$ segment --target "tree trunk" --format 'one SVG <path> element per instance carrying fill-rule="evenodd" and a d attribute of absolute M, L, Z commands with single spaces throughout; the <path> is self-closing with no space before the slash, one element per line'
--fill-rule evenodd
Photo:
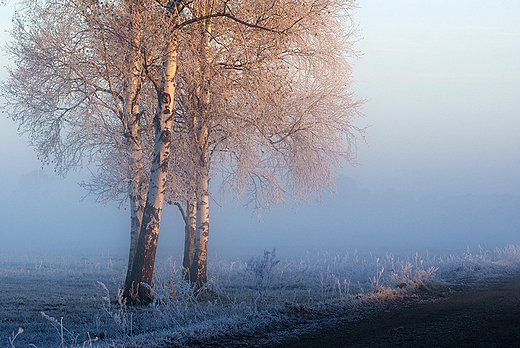
<path fill-rule="evenodd" d="M 210 84 L 209 55 L 212 27 L 211 18 L 201 22 L 200 27 L 200 65 L 199 69 L 200 73 L 199 88 L 196 88 L 198 105 L 195 109 L 198 114 L 195 118 L 194 126 L 195 136 L 195 144 L 198 168 L 196 172 L 197 221 L 196 224 L 195 244 L 192 262 L 190 268 L 190 279 L 198 288 L 207 282 L 207 249 L 209 233 L 209 171 L 210 165 L 209 142 L 209 132 L 210 116 L 209 112 L 210 96 L 209 82 Z M 204 0 L 201 6 L 201 15 L 206 15 L 212 12 L 213 0 Z"/>
<path fill-rule="evenodd" d="M 130 236 L 130 246 L 127 273 L 127 278 L 130 276 L 137 245 L 146 198 L 146 175 L 144 172 L 144 158 L 141 132 L 140 107 L 143 70 L 140 50 L 142 35 L 142 30 L 137 19 L 140 11 L 140 4 L 135 0 L 127 0 L 125 4 L 130 16 L 127 24 L 131 35 L 126 49 L 125 66 L 127 70 L 125 75 L 123 101 L 123 113 L 122 117 L 128 154 L 129 164 L 129 184 L 128 190 L 130 210 L 131 225 Z"/>
<path fill-rule="evenodd" d="M 137 243 L 140 231 L 146 197 L 145 195 L 146 185 L 143 163 L 143 157 L 142 148 L 136 144 L 133 144 L 130 156 L 130 160 L 131 180 L 129 184 L 130 218 L 131 217 L 130 245 L 127 274 L 127 278 L 131 273 L 133 262 L 137 247 Z"/>
<path fill-rule="evenodd" d="M 142 144 L 140 117 L 140 109 L 141 65 L 135 47 L 131 47 L 131 51 L 128 59 L 131 69 L 129 76 L 126 82 L 126 86 L 124 98 L 124 108 L 126 123 L 126 137 L 129 154 L 129 175 L 130 179 L 129 186 L 129 195 L 131 220 L 130 247 L 127 276 L 131 273 L 131 269 L 136 249 L 143 213 L 145 201 L 146 177 L 144 170 L 144 158 Z"/>
<path fill-rule="evenodd" d="M 177 45 L 175 34 L 168 44 L 163 63 L 163 76 L 157 92 L 158 100 L 157 110 L 154 118 L 155 134 L 155 143 L 148 192 L 136 250 L 130 275 L 126 280 L 123 296 L 130 303 L 148 304 L 153 299 L 153 295 L 149 288 L 140 284 L 144 283 L 152 287 L 154 265 L 162 208 L 166 190 L 168 166 L 169 162 L 173 120 L 173 102 L 175 87 L 174 83 L 177 66 Z"/>
<path fill-rule="evenodd" d="M 185 226 L 185 240 L 183 262 L 183 275 L 185 280 L 190 281 L 190 275 L 189 271 L 192 261 L 194 250 L 195 242 L 196 224 L 197 208 L 196 198 L 194 194 L 187 202 L 187 206 Z"/>
<path fill-rule="evenodd" d="M 195 237 L 195 243 L 192 262 L 190 269 L 190 279 L 198 288 L 207 282 L 207 251 L 209 232 L 209 193 L 208 189 L 209 183 L 209 172 L 206 170 L 201 171 L 197 177 L 197 227 Z"/>

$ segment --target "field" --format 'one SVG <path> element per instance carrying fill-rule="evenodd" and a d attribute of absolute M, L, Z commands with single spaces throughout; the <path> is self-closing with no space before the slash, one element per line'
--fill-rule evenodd
<path fill-rule="evenodd" d="M 305 255 L 300 258 L 279 258 L 275 250 L 243 260 L 212 259 L 210 263 L 210 281 L 207 287 L 196 293 L 180 278 L 179 259 L 158 260 L 154 304 L 144 308 L 127 307 L 118 296 L 126 265 L 125 259 L 107 256 L 86 257 L 66 257 L 3 255 L 0 260 L 0 347 L 124 347 L 166 345 L 171 347 L 184 346 L 234 346 L 255 344 L 259 346 L 275 345 L 337 319 L 357 321 L 381 303 L 417 300 L 448 294 L 451 287 L 463 284 L 478 284 L 518 271 L 520 264 L 520 246 L 511 245 L 502 249 L 466 251 L 459 254 L 431 255 L 427 253 L 398 257 L 391 254 L 377 255 L 357 253 Z"/>

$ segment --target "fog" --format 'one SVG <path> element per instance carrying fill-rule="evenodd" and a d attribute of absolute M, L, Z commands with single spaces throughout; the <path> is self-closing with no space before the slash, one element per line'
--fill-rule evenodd
<path fill-rule="evenodd" d="M 354 17 L 363 31 L 355 48 L 363 53 L 362 59 L 352 59 L 354 79 L 353 91 L 367 102 L 362 111 L 367 117 L 356 121 L 359 126 L 369 125 L 367 132 L 368 145 L 360 141 L 357 166 L 344 165 L 337 173 L 338 179 L 333 193 L 325 192 L 321 199 L 295 206 L 287 205 L 262 214 L 260 222 L 252 211 L 213 190 L 209 252 L 233 257 L 245 254 L 257 254 L 274 247 L 282 255 L 324 252 L 338 253 L 352 251 L 405 253 L 414 251 L 449 252 L 482 246 L 491 248 L 520 243 L 520 98 L 520 39 L 520 2 L 503 0 L 492 3 L 475 1 L 420 3 L 411 1 L 387 2 L 381 1 L 360 1 L 361 7 Z M 55 254 L 108 254 L 125 256 L 129 245 L 129 212 L 122 206 L 97 204 L 76 183 L 89 178 L 88 170 L 72 173 L 65 179 L 55 176 L 51 167 L 42 168 L 25 137 L 16 135 L 16 124 L 0 115 L 0 240 L 0 252 Z M 170 207 L 164 211 L 158 253 L 163 256 L 179 256 L 183 248 L 183 224 L 177 209 Z M 0 10 L 1 44 L 5 42 L 14 4 L 10 2 Z M 0 79 L 5 79 L 7 69 L 1 68 Z M 1 67 L 10 64 L 2 55 Z"/>

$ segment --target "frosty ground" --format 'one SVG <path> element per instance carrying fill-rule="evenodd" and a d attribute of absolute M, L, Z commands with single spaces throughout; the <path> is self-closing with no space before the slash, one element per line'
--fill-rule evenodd
<path fill-rule="evenodd" d="M 77 258 L 5 255 L 0 260 L 0 346 L 15 347 L 102 347 L 111 346 L 124 347 L 165 345 L 173 347 L 192 346 L 243 346 L 253 344 L 260 346 L 275 345 L 324 325 L 330 325 L 337 321 L 357 321 L 377 309 L 378 304 L 424 299 L 448 294 L 452 287 L 462 284 L 476 284 L 517 272 L 520 266 L 520 247 L 512 245 L 501 249 L 487 250 L 481 249 L 442 255 L 415 254 L 398 257 L 391 254 L 376 255 L 358 253 L 305 255 L 300 258 L 286 258 L 272 250 L 251 258 L 229 260 L 214 258 L 210 265 L 210 282 L 206 288 L 196 293 L 181 278 L 178 260 L 172 258 L 158 262 L 154 304 L 148 307 L 134 308 L 125 306 L 117 295 L 124 276 L 126 259 L 107 256 Z"/>

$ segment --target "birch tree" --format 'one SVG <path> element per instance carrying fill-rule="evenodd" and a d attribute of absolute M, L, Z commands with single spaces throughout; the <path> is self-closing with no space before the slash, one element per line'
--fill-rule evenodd
<path fill-rule="evenodd" d="M 140 285 L 141 283 L 152 284 L 155 256 L 159 231 L 162 209 L 166 191 L 168 168 L 170 157 L 174 113 L 173 106 L 175 91 L 175 79 L 177 68 L 178 49 L 177 44 L 177 33 L 166 26 L 165 30 L 172 33 L 166 36 L 165 51 L 163 57 L 160 83 L 149 75 L 155 87 L 157 95 L 157 106 L 154 118 L 154 129 L 155 141 L 147 196 L 137 247 L 132 266 L 126 281 L 123 297 L 129 300 L 138 298 L 142 302 L 147 303 L 153 298 L 149 288 Z M 171 1 L 168 5 L 168 14 L 171 19 L 171 24 L 178 24 L 179 6 Z"/>
<path fill-rule="evenodd" d="M 220 18 L 214 18 L 211 23 L 199 23 L 201 30 L 197 39 L 190 40 L 193 46 L 188 52 L 196 52 L 190 67 L 197 67 L 186 71 L 184 79 L 192 81 L 185 86 L 184 102 L 188 109 L 187 126 L 195 149 L 192 161 L 195 165 L 197 205 L 197 225 L 193 258 L 190 269 L 190 280 L 199 285 L 207 281 L 207 250 L 209 231 L 208 191 L 211 171 L 222 171 L 225 175 L 221 191 L 231 191 L 235 199 L 254 205 L 255 210 L 269 209 L 273 204 L 285 203 L 286 198 L 295 204 L 333 186 L 333 171 L 344 160 L 354 163 L 357 137 L 363 137 L 364 131 L 353 124 L 360 105 L 350 91 L 350 67 L 345 59 L 356 55 L 351 46 L 356 28 L 349 16 L 354 4 L 331 1 L 303 3 L 287 2 L 272 4 L 267 13 L 258 7 L 263 4 L 242 2 L 236 13 L 250 23 L 262 23 L 262 30 L 236 22 L 226 23 Z M 247 13 L 263 13 L 262 17 L 248 17 Z"/>
<path fill-rule="evenodd" d="M 199 285 L 207 282 L 206 272 L 207 254 L 207 248 L 209 233 L 209 177 L 210 165 L 209 150 L 210 132 L 209 128 L 210 114 L 210 78 L 209 55 L 212 30 L 212 19 L 207 19 L 198 23 L 197 34 L 200 42 L 197 46 L 198 63 L 196 69 L 197 84 L 191 99 L 193 112 L 187 122 L 190 136 L 190 142 L 194 150 L 196 170 L 195 175 L 196 221 L 196 230 L 194 238 L 193 252 L 190 267 L 190 279 Z M 202 17 L 212 13 L 215 4 L 213 0 L 204 0 L 200 6 L 198 15 Z"/>

